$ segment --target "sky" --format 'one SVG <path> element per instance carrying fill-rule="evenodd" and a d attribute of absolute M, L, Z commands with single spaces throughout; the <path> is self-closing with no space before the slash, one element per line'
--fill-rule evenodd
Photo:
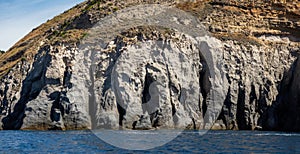
<path fill-rule="evenodd" d="M 84 1 L 85 0 L 0 0 L 0 49 L 5 51 L 12 47 L 16 42 L 22 38 L 32 30 L 48 20 L 63 12 Z"/>

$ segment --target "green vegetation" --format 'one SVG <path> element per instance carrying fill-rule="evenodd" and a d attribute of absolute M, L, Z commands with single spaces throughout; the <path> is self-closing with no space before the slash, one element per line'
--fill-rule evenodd
<path fill-rule="evenodd" d="M 0 54 L 2 54 L 6 52 L 4 50 L 0 50 Z"/>
<path fill-rule="evenodd" d="M 27 58 L 23 56 L 21 59 L 21 61 L 27 61 Z"/>
<path fill-rule="evenodd" d="M 114 7 L 113 10 L 115 12 L 119 10 L 119 8 L 118 7 Z"/>
<path fill-rule="evenodd" d="M 102 0 L 92 0 L 94 1 L 90 1 L 87 6 L 83 9 L 83 12 L 86 12 L 92 9 L 95 4 L 97 4 L 98 9 L 100 9 L 100 1 Z"/>
<path fill-rule="evenodd" d="M 81 38 L 84 38 L 88 36 L 88 33 L 86 32 L 84 33 L 83 33 Z"/>
<path fill-rule="evenodd" d="M 63 26 L 61 26 L 63 30 L 67 30 L 73 21 L 71 20 L 67 20 L 61 25 Z"/>

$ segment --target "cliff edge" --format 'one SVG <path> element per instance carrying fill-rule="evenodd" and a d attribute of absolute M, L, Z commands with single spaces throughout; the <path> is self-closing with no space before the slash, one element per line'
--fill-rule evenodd
<path fill-rule="evenodd" d="M 0 124 L 2 129 L 27 129 L 44 130 L 55 129 L 66 130 L 100 128 L 119 129 L 117 128 L 136 129 L 177 128 L 200 129 L 265 130 L 300 131 L 299 66 L 298 56 L 300 48 L 300 3 L 296 1 L 267 1 L 261 0 L 256 2 L 223 0 L 203 0 L 181 2 L 174 0 L 163 1 L 159 0 L 127 0 L 121 1 L 109 0 L 90 0 L 80 4 L 36 28 L 13 46 L 5 53 L 0 55 Z M 194 30 L 189 28 L 190 33 L 184 33 L 177 29 L 188 24 L 183 20 L 176 20 L 173 25 L 168 24 L 154 25 L 126 25 L 118 27 L 113 25 L 105 24 L 106 19 L 113 18 L 114 13 L 129 8 L 136 7 L 148 4 L 159 4 L 175 10 L 182 11 L 182 17 L 186 12 L 188 17 L 194 18 L 204 26 Z M 215 104 L 210 101 L 213 86 L 210 62 L 204 55 L 208 51 L 222 56 L 223 73 L 215 75 L 217 80 L 221 79 L 220 75 L 225 77 L 227 82 L 221 85 L 225 94 L 215 99 L 221 99 L 222 104 Z M 213 107 L 220 108 L 220 114 L 215 118 L 216 122 L 212 125 L 205 126 L 205 116 Z M 103 47 L 92 33 L 96 26 L 109 38 Z M 157 14 L 160 10 L 145 10 L 141 9 L 134 13 L 137 17 L 142 12 Z M 166 13 L 158 18 L 169 17 Z M 120 28 L 121 32 L 115 32 L 115 28 Z M 197 41 L 202 42 L 198 47 Z M 150 16 L 147 21 L 151 21 Z"/>

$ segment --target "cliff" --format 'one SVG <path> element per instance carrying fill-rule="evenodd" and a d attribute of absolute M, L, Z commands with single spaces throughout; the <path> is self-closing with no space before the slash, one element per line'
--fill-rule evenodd
<path fill-rule="evenodd" d="M 298 54 L 300 46 L 300 3 L 296 1 L 259 1 L 254 3 L 246 1 L 197 1 L 189 2 L 150 0 L 143 1 L 135 0 L 115 1 L 95 0 L 82 3 L 38 27 L 18 42 L 5 53 L 0 55 L 0 116 L 2 129 L 36 129 L 40 130 L 55 129 L 123 128 L 132 129 L 177 128 L 201 129 L 202 128 L 248 130 L 260 129 L 267 130 L 299 131 L 300 127 L 299 76 L 299 65 Z M 202 25 L 192 26 L 194 21 L 198 21 Z M 159 4 L 151 7 L 143 4 Z M 216 120 L 215 125 L 206 124 Z M 119 17 L 112 14 L 119 11 Z M 156 21 L 160 24 L 148 24 Z"/>

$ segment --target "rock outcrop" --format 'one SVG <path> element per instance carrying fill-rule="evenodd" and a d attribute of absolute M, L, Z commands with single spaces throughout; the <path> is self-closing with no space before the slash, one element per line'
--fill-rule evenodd
<path fill-rule="evenodd" d="M 278 130 L 284 130 L 299 131 L 299 126 L 300 118 L 298 113 L 300 108 L 299 101 L 299 81 L 298 83 L 299 75 L 299 59 L 297 59 L 293 64 L 290 69 L 286 73 L 285 71 L 284 77 L 280 86 L 280 89 L 278 97 L 276 102 L 272 104 L 270 111 L 268 113 L 269 119 L 273 120 L 271 124 L 270 123 L 268 128 L 272 129 L 276 128 Z"/>
<path fill-rule="evenodd" d="M 133 129 L 180 128 L 197 129 L 209 128 L 218 129 L 251 130 L 258 129 L 269 130 L 300 131 L 300 123 L 299 76 L 300 63 L 298 59 L 298 53 L 300 49 L 299 34 L 300 23 L 299 2 L 294 1 L 265 3 L 261 0 L 256 3 L 229 1 L 195 1 L 191 2 L 165 1 L 139 1 L 135 0 L 117 1 L 93 0 L 78 5 L 35 29 L 5 53 L 0 55 L 0 116 L 2 129 L 79 129 L 102 128 L 116 129 L 120 128 Z M 147 10 L 147 7 L 131 7 L 143 4 L 160 4 L 166 7 L 176 8 L 160 14 L 163 9 L 159 7 Z M 114 16 L 113 12 L 127 8 L 134 8 L 130 18 L 136 19 L 130 22 L 128 16 Z M 174 15 L 178 9 L 182 18 Z M 110 21 L 121 22 L 119 27 Z M 142 20 L 146 12 L 150 16 Z M 195 28 L 193 23 L 200 23 Z"/>

